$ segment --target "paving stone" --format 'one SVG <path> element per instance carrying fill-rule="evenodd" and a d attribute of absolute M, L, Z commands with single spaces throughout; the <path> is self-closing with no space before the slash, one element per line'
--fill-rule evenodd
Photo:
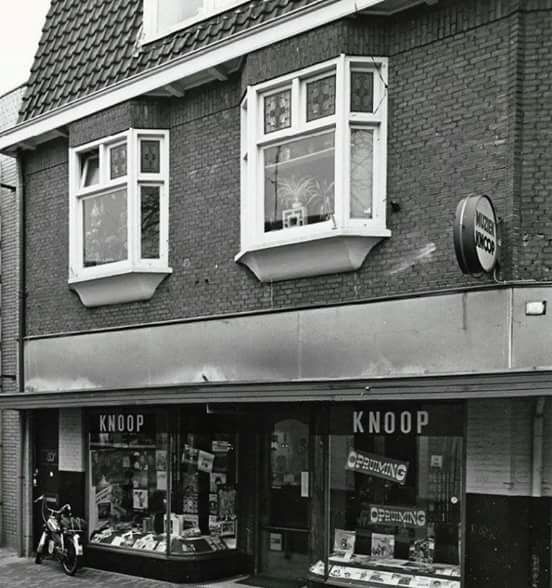
<path fill-rule="evenodd" d="M 79 570 L 75 576 L 71 577 L 64 574 L 58 561 L 44 560 L 41 565 L 36 565 L 33 559 L 17 557 L 12 551 L 5 549 L 0 549 L 0 588 L 103 588 L 107 587 L 128 588 L 180 588 L 184 587 L 195 588 L 227 588 L 243 586 L 231 581 L 226 581 L 203 584 L 179 584 L 147 579 L 115 573 L 98 570 L 86 567 Z"/>

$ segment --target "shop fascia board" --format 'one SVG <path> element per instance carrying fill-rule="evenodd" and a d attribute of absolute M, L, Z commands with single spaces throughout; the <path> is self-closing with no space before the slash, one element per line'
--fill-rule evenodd
<path fill-rule="evenodd" d="M 376 6 L 384 6 L 387 2 L 380 0 L 320 0 L 305 7 L 294 10 L 278 18 L 258 25 L 248 30 L 217 42 L 126 79 L 105 89 L 91 94 L 17 125 L 8 131 L 0 134 L 0 152 L 11 154 L 18 148 L 31 148 L 59 129 L 77 120 L 118 104 L 178 82 L 180 86 L 187 79 L 267 46 Z"/>
<path fill-rule="evenodd" d="M 185 385 L 176 387 L 57 392 L 35 392 L 0 394 L 0 409 L 21 410 L 45 408 L 66 408 L 75 407 L 168 405 L 187 404 L 208 404 L 215 410 L 228 405 L 235 409 L 237 404 L 301 402 L 355 402 L 410 401 L 429 400 L 433 401 L 547 397 L 552 395 L 552 371 L 518 372 L 509 372 L 404 378 L 390 378 L 379 380 L 343 380 L 328 382 L 309 382 L 282 384 L 268 382 L 225 384 Z"/>

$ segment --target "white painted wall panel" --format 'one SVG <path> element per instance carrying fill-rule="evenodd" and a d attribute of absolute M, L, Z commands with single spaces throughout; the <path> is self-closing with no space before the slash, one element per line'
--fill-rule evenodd
<path fill-rule="evenodd" d="M 534 401 L 530 399 L 494 399 L 468 401 L 467 419 L 466 480 L 466 492 L 474 493 L 521 496 L 530 494 L 531 474 L 532 414 Z"/>
<path fill-rule="evenodd" d="M 85 472 L 85 456 L 82 410 L 80 409 L 70 408 L 68 409 L 60 409 L 59 414 L 59 471 Z"/>

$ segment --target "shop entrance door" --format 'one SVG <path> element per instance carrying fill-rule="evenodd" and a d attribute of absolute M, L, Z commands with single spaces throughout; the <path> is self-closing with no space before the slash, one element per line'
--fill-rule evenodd
<path fill-rule="evenodd" d="M 262 459 L 262 476 L 263 480 L 260 499 L 260 554 L 259 569 L 262 575 L 280 580 L 279 586 L 287 586 L 284 580 L 289 580 L 289 586 L 302 585 L 310 564 L 309 557 L 311 506 L 310 492 L 311 478 L 311 458 L 310 427 L 308 418 L 295 416 L 276 416 L 270 419 L 263 446 Z"/>
<path fill-rule="evenodd" d="M 58 410 L 45 410 L 34 413 L 33 418 L 33 433 L 34 437 L 33 448 L 33 476 L 32 480 L 33 488 L 33 501 L 40 495 L 45 494 L 50 507 L 54 509 L 58 502 L 59 484 L 58 459 Z M 33 504 L 33 549 L 38 543 L 42 527 L 41 504 Z"/>

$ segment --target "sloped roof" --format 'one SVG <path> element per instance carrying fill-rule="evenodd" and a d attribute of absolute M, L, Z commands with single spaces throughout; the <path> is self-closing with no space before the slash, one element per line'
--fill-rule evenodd
<path fill-rule="evenodd" d="M 20 120 L 27 120 L 54 109 L 177 57 L 230 37 L 317 0 L 253 0 L 148 44 L 140 46 L 143 0 L 52 0 L 29 80 L 20 115 Z"/>

